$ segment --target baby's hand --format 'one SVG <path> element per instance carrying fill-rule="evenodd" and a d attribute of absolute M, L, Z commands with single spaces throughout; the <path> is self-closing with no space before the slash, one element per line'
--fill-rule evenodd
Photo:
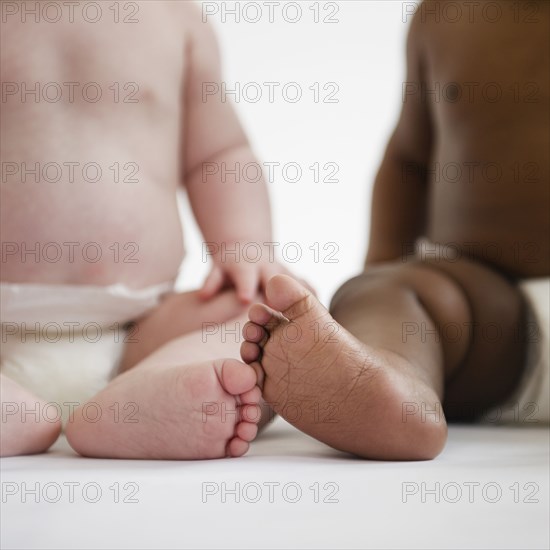
<path fill-rule="evenodd" d="M 275 262 L 262 261 L 255 263 L 243 261 L 234 261 L 218 262 L 216 260 L 212 269 L 199 292 L 199 296 L 204 299 L 210 299 L 223 289 L 229 286 L 235 288 L 238 298 L 244 303 L 249 303 L 253 301 L 259 292 L 264 290 L 268 280 L 275 275 L 280 274 L 285 274 L 290 275 L 289 271 L 282 264 Z"/>

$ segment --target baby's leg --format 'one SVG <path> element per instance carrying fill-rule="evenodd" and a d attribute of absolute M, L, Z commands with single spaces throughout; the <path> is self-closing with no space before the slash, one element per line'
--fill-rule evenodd
<path fill-rule="evenodd" d="M 2 413 L 0 429 L 0 456 L 10 456 L 40 453 L 46 451 L 57 439 L 61 430 L 61 423 L 58 418 L 48 421 L 44 414 L 46 403 L 9 378 L 0 374 L 0 402 Z"/>
<path fill-rule="evenodd" d="M 263 395 L 276 411 L 300 429 L 336 448 L 373 459 L 427 459 L 435 457 L 444 447 L 447 426 L 440 406 L 445 394 L 446 411 L 454 418 L 469 418 L 472 408 L 478 413 L 505 398 L 520 377 L 524 349 L 515 337 L 522 318 L 522 302 L 517 290 L 499 275 L 480 265 L 462 260 L 454 263 L 440 262 L 435 266 L 424 264 L 393 264 L 374 268 L 345 284 L 334 298 L 330 314 L 310 293 L 290 278 L 278 276 L 271 280 L 266 292 L 269 306 L 257 305 L 251 308 L 241 353 L 244 360 L 263 372 Z M 483 337 L 483 331 L 496 324 L 501 336 L 491 341 Z"/>
<path fill-rule="evenodd" d="M 136 365 L 163 345 L 179 337 L 192 332 L 202 330 L 234 319 L 245 313 L 246 309 L 233 290 L 227 290 L 206 301 L 199 298 L 197 291 L 170 294 L 163 299 L 158 307 L 142 318 L 133 323 L 121 363 L 120 371 L 122 372 Z"/>
<path fill-rule="evenodd" d="M 165 344 L 177 338 L 196 331 L 202 330 L 206 333 L 230 329 L 238 317 L 246 314 L 247 308 L 238 297 L 234 290 L 227 290 L 206 301 L 200 298 L 197 291 L 173 294 L 166 297 L 155 310 L 133 324 L 121 363 L 120 372 L 123 372 L 134 366 Z M 257 428 L 262 429 L 273 419 L 275 414 L 269 406 L 261 398 L 260 403 L 262 414 Z M 256 300 L 262 300 L 262 296 L 258 295 Z M 210 341 L 215 336 L 207 336 Z"/>
<path fill-rule="evenodd" d="M 247 450 L 250 442 L 256 435 L 260 412 L 259 408 L 260 392 L 255 371 L 249 366 L 236 360 L 239 344 L 235 335 L 219 333 L 208 338 L 203 331 L 195 331 L 169 342 L 133 367 L 117 377 L 103 390 L 83 406 L 78 408 L 66 428 L 67 438 L 74 449 L 81 454 L 94 457 L 160 459 L 203 459 L 243 455 Z M 228 328 L 238 330 L 246 319 L 237 318 L 227 323 Z M 93 410 L 93 422 L 89 417 L 90 406 Z M 181 313 L 193 317 L 193 310 Z M 97 410 L 103 414 L 96 422 Z"/>

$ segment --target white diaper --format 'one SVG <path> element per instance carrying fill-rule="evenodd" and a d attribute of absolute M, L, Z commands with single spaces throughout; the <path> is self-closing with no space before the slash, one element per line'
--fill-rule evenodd
<path fill-rule="evenodd" d="M 121 284 L 103 287 L 80 285 L 48 285 L 0 283 L 1 356 L 0 367 L 1 372 L 28 389 L 38 397 L 54 405 L 66 422 L 74 403 L 83 404 L 104 387 L 117 371 L 126 339 L 133 336 L 125 327 L 126 323 L 137 318 L 156 306 L 164 294 L 173 291 L 173 282 L 138 290 L 132 290 Z M 50 405 L 48 415 L 52 415 Z"/>
<path fill-rule="evenodd" d="M 518 285 L 526 300 L 528 309 L 527 355 L 525 369 L 519 384 L 514 393 L 505 403 L 484 414 L 484 421 L 492 423 L 512 423 L 524 426 L 531 426 L 550 423 L 550 278 L 529 279 L 522 281 Z"/>

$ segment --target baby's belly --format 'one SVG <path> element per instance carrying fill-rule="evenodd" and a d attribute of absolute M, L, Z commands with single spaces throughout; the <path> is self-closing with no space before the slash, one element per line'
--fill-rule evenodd
<path fill-rule="evenodd" d="M 150 180 L 142 166 L 135 181 L 124 181 L 121 175 L 117 184 L 113 180 L 113 172 L 102 181 L 94 182 L 91 169 L 86 179 L 75 176 L 72 182 L 65 178 L 55 182 L 42 180 L 36 184 L 31 174 L 25 183 L 2 183 L 2 275 L 2 281 L 53 284 L 79 284 L 102 285 L 122 283 L 132 288 L 141 288 L 175 278 L 183 253 L 182 231 L 177 206 L 175 185 Z M 54 177 L 56 168 L 51 166 L 50 180 Z"/>
<path fill-rule="evenodd" d="M 428 234 L 429 240 L 448 245 L 448 255 L 450 259 L 458 256 L 483 262 L 512 277 L 526 278 L 550 275 L 550 200 L 547 182 L 549 177 L 546 165 L 539 163 L 536 177 L 529 176 L 533 167 L 522 160 L 503 161 L 499 164 L 501 171 L 499 177 L 496 167 L 482 169 L 490 163 L 476 162 L 477 168 L 468 167 L 463 163 L 461 178 L 456 178 L 457 166 L 452 166 L 441 157 L 438 168 L 439 180 L 435 180 L 436 175 L 432 173 Z M 446 164 L 449 171 L 446 177 L 442 173 Z M 516 161 L 520 168 L 514 175 Z M 509 168 L 510 174 L 504 173 Z"/>
<path fill-rule="evenodd" d="M 498 271 L 511 278 L 520 279 L 546 277 L 550 275 L 549 249 L 548 242 L 531 233 L 516 233 L 509 231 L 496 232 L 482 223 L 472 223 L 467 226 L 445 222 L 441 224 L 433 223 L 428 232 L 429 241 L 443 245 L 439 256 L 446 260 L 454 262 L 462 259 L 480 262 Z"/>
<path fill-rule="evenodd" d="M 180 179 L 181 138 L 180 134 L 182 74 L 185 68 L 183 34 L 167 32 L 155 42 L 157 49 L 150 49 L 150 40 L 169 20 L 171 11 L 163 4 L 162 9 L 147 9 L 138 25 L 122 25 L 116 29 L 106 19 L 97 24 L 61 22 L 57 24 L 23 25 L 14 16 L 3 28 L 1 75 L 3 80 L 28 86 L 63 83 L 63 93 L 58 101 L 22 99 L 20 95 L 10 96 L 2 106 L 2 124 L 0 130 L 0 155 L 2 159 L 1 198 L 2 280 L 13 282 L 38 282 L 52 284 L 82 284 L 105 285 L 119 283 L 138 288 L 174 279 L 182 257 L 182 235 L 176 200 L 176 189 Z M 96 83 L 100 91 L 99 99 L 91 100 L 82 94 L 83 83 Z M 73 98 L 68 95 L 66 83 L 79 83 Z"/>

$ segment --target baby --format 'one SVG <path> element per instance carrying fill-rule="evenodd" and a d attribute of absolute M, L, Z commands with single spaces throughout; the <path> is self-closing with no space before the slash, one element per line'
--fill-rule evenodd
<path fill-rule="evenodd" d="M 207 458 L 242 455 L 257 432 L 262 397 L 294 426 L 337 449 L 372 459 L 429 459 L 441 452 L 447 436 L 446 420 L 501 419 L 548 422 L 549 193 L 549 5 L 545 2 L 490 2 L 498 14 L 457 1 L 463 15 L 449 15 L 446 1 L 421 3 L 413 19 L 408 42 L 408 75 L 403 87 L 403 110 L 375 182 L 370 240 L 365 273 L 347 282 L 335 295 L 329 313 L 303 285 L 284 274 L 284 267 L 272 262 L 242 263 L 220 255 L 221 244 L 270 241 L 269 211 L 263 185 L 203 180 L 205 163 L 245 163 L 254 158 L 228 103 L 203 101 L 202 84 L 220 81 L 214 39 L 189 2 L 139 3 L 139 24 L 119 23 L 136 15 L 118 13 L 119 24 L 24 24 L 15 16 L 2 23 L 2 80 L 8 83 L 3 107 L 2 159 L 7 161 L 2 184 L 2 237 L 6 244 L 2 267 L 3 374 L 2 454 L 44 451 L 57 437 L 61 423 L 48 420 L 52 404 L 68 404 L 67 437 L 74 449 L 87 456 L 131 458 Z M 214 268 L 200 293 L 175 294 L 170 290 L 183 254 L 175 198 L 177 182 L 184 183 L 206 242 L 214 243 Z M 21 82 L 79 82 L 73 103 L 22 100 Z M 239 361 L 233 338 L 204 341 L 203 323 L 241 322 L 247 302 L 265 288 L 265 302 L 250 306 Z M 78 164 L 79 173 L 58 181 L 44 166 L 53 161 Z M 119 102 L 91 101 L 95 87 L 81 85 L 96 79 Z M 53 321 L 67 329 L 54 345 L 44 342 L 44 327 Z M 112 181 L 95 183 L 82 166 L 95 161 Z M 109 333 L 91 346 L 88 325 Z M 21 335 L 36 325 L 40 337 Z M 28 169 L 39 163 L 37 179 Z M 124 371 L 107 384 L 116 368 Z M 41 262 L 28 261 L 35 251 Z"/>
<path fill-rule="evenodd" d="M 429 1 L 419 5 L 411 24 L 407 48 L 408 75 L 403 87 L 402 114 L 388 146 L 374 186 L 369 250 L 364 273 L 343 285 L 333 298 L 330 313 L 301 285 L 282 275 L 270 280 L 266 290 L 268 305 L 253 305 L 241 352 L 244 360 L 262 369 L 260 379 L 264 397 L 284 417 L 306 433 L 338 449 L 373 459 L 405 460 L 434 458 L 444 447 L 447 433 L 446 420 L 509 422 L 531 426 L 549 422 L 550 186 L 550 2 L 509 2 L 505 0 L 489 3 Z M 292 334 L 303 335 L 295 343 L 287 336 L 292 322 Z M 403 14 L 409 17 L 411 3 L 403 3 Z M 324 334 L 310 329 L 311 325 L 326 329 Z"/>
<path fill-rule="evenodd" d="M 244 455 L 255 436 L 260 415 L 260 394 L 255 369 L 238 360 L 240 340 L 233 337 L 205 339 L 203 325 L 243 326 L 247 304 L 256 299 L 270 277 L 287 271 L 266 251 L 258 262 L 247 262 L 229 252 L 249 242 L 261 244 L 272 242 L 268 196 L 263 182 L 224 182 L 211 166 L 243 164 L 256 160 L 230 103 L 204 99 L 204 85 L 222 81 L 215 37 L 194 2 L 166 2 L 103 4 L 71 6 L 23 2 L 2 3 L 1 61 L 2 97 L 1 155 L 2 159 L 1 213 L 2 249 L 2 412 L 1 451 L 3 456 L 43 452 L 58 438 L 63 417 L 69 444 L 82 455 L 101 457 L 183 459 Z M 201 291 L 178 294 L 172 290 L 184 251 L 176 198 L 177 189 L 184 188 L 213 260 L 213 267 Z"/>

